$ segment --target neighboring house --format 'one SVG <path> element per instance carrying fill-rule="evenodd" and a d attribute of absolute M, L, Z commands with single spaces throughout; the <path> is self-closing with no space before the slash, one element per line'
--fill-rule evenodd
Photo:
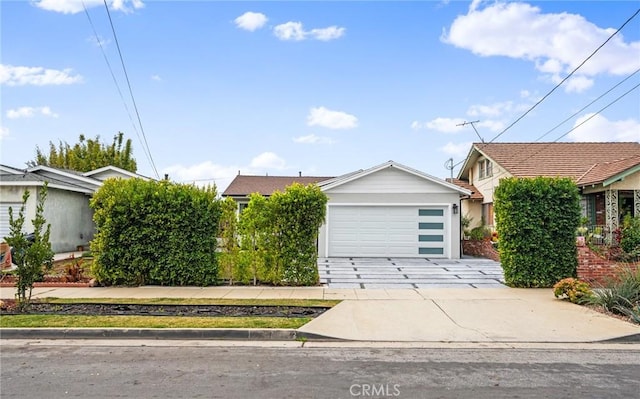
<path fill-rule="evenodd" d="M 328 197 L 326 222 L 319 230 L 318 250 L 321 257 L 413 257 L 460 258 L 460 216 L 458 211 L 461 197 L 471 195 L 471 191 L 390 160 L 383 164 L 364 170 L 359 170 L 336 178 L 310 178 L 318 180 L 305 182 L 296 177 L 252 176 L 249 180 L 239 175 L 222 195 L 244 201 L 251 192 L 259 192 L 269 196 L 269 186 L 281 189 L 294 182 L 317 184 Z M 236 180 L 243 180 L 243 190 L 238 190 L 240 183 L 236 184 Z"/>
<path fill-rule="evenodd" d="M 50 241 L 54 252 L 63 252 L 76 250 L 78 246 L 86 246 L 93 237 L 95 230 L 93 219 L 93 211 L 89 206 L 89 200 L 93 194 L 107 178 L 117 177 L 122 178 L 141 178 L 148 180 L 149 178 L 115 167 L 109 166 L 85 173 L 82 173 L 45 166 L 37 166 L 25 169 L 20 169 L 0 164 L 0 241 L 10 234 L 9 217 L 9 208 L 13 208 L 13 214 L 16 218 L 21 206 L 24 192 L 28 190 L 31 194 L 25 208 L 25 219 L 24 232 L 29 233 L 33 231 L 31 220 L 35 218 L 37 201 L 44 183 L 48 182 L 48 190 L 43 213 L 47 223 L 51 224 L 51 230 Z"/>
<path fill-rule="evenodd" d="M 239 211 L 241 211 L 249 204 L 249 195 L 255 193 L 261 194 L 266 197 L 277 191 L 284 192 L 285 188 L 296 182 L 305 185 L 314 184 L 334 178 L 332 177 L 317 177 L 303 176 L 300 172 L 298 176 L 270 176 L 244 175 L 238 174 L 222 194 L 223 197 L 231 197 L 237 202 Z"/>
<path fill-rule="evenodd" d="M 503 177 L 534 177 L 539 176 L 571 178 L 578 185 L 581 195 L 582 215 L 587 217 L 591 225 L 602 226 L 608 233 L 616 229 L 624 215 L 640 216 L 640 142 L 554 142 L 552 143 L 474 143 L 454 183 L 471 190 L 474 194 L 462 202 L 463 214 L 473 217 L 475 226 L 483 219 L 489 225 L 494 225 L 493 210 L 493 192 Z"/>

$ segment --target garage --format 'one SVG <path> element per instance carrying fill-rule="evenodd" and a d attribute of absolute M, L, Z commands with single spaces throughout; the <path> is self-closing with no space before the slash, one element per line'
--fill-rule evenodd
<path fill-rule="evenodd" d="M 445 181 L 392 161 L 320 183 L 320 188 L 329 198 L 325 223 L 319 233 L 319 256 L 325 257 L 444 258 L 455 259 L 460 257 L 460 216 L 458 212 L 461 196 L 470 195 L 469 191 Z"/>
<path fill-rule="evenodd" d="M 445 208 L 428 206 L 400 206 L 330 206 L 328 214 L 329 244 L 329 257 L 336 257 L 354 256 L 359 257 L 416 257 L 420 256 L 445 257 L 449 256 L 445 243 L 446 229 Z"/>

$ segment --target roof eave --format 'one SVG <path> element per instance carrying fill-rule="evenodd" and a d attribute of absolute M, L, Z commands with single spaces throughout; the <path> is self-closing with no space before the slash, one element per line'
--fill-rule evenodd
<path fill-rule="evenodd" d="M 640 164 L 634 166 L 607 179 L 606 179 L 602 182 L 603 186 L 604 187 L 608 186 L 618 181 L 622 180 L 626 177 L 638 172 L 640 172 Z"/>

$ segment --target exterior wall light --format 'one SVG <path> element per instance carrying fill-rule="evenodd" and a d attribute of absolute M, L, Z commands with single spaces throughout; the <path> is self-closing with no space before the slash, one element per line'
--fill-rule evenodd
<path fill-rule="evenodd" d="M 458 214 L 458 208 L 459 208 L 457 204 L 453 204 L 452 207 L 453 214 Z"/>

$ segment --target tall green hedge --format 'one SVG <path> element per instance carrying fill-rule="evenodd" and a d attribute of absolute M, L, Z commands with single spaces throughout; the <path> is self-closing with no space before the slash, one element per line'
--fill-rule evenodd
<path fill-rule="evenodd" d="M 550 287 L 563 278 L 576 276 L 577 268 L 576 229 L 579 223 L 580 211 L 578 188 L 572 180 L 564 178 L 552 178 L 538 177 L 525 179 L 511 178 L 502 179 L 494 194 L 494 206 L 497 229 L 500 239 L 499 252 L 506 283 L 515 287 Z"/>
<path fill-rule="evenodd" d="M 177 184 L 166 181 L 146 181 L 139 179 L 108 179 L 94 195 L 90 203 L 95 212 L 94 216 L 97 232 L 90 248 L 94 254 L 94 274 L 99 283 L 107 285 L 138 285 L 147 284 L 170 285 L 211 285 L 216 283 L 218 268 L 216 254 L 218 223 L 221 211 L 214 188 L 201 189 L 194 186 Z"/>
<path fill-rule="evenodd" d="M 229 249 L 223 255 L 233 259 L 234 270 L 223 270 L 222 278 L 244 282 L 259 282 L 277 285 L 317 285 L 319 281 L 317 262 L 317 242 L 319 230 L 325 218 L 327 198 L 317 185 L 303 185 L 295 183 L 281 192 L 276 192 L 268 198 L 256 193 L 251 195 L 249 203 L 240 216 L 238 231 L 242 249 L 234 256 Z"/>

